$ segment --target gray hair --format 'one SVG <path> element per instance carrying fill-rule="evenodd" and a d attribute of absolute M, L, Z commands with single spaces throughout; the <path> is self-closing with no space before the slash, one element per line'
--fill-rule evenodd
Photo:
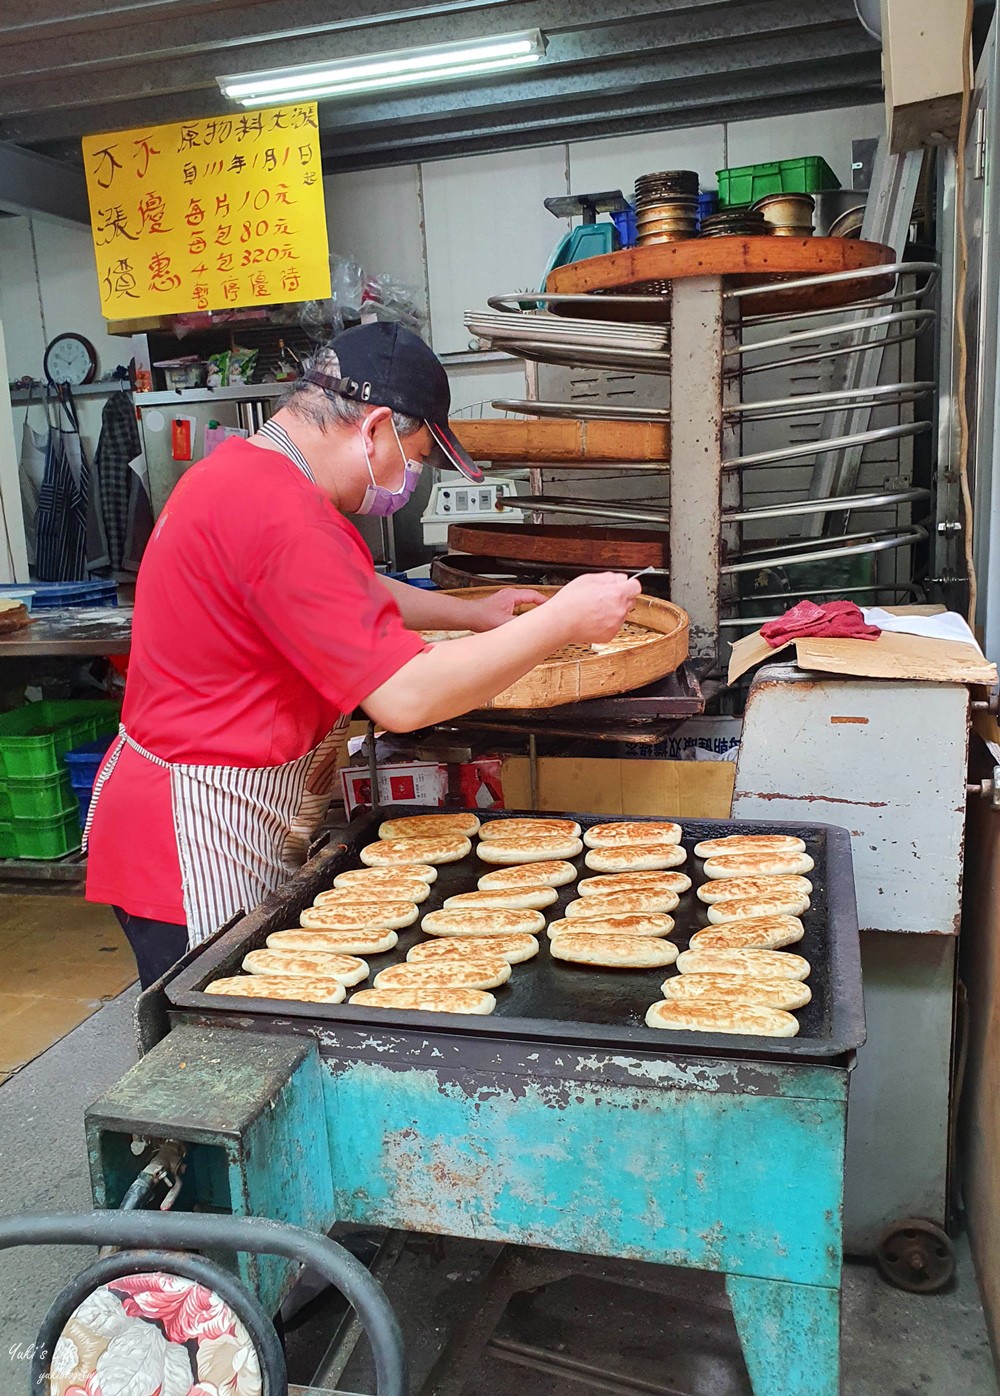
<path fill-rule="evenodd" d="M 363 421 L 370 405 L 330 392 L 301 378 L 291 383 L 279 401 L 278 408 L 286 408 L 323 431 L 336 426 L 357 426 Z M 305 370 L 312 369 L 336 379 L 341 377 L 340 363 L 332 346 L 323 346 L 304 365 Z M 423 424 L 422 420 L 393 410 L 392 420 L 398 435 L 402 437 L 416 433 Z"/>

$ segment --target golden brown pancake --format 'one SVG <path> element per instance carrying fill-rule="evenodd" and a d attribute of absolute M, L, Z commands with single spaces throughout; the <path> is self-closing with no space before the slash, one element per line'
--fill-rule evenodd
<path fill-rule="evenodd" d="M 803 840 L 794 835 L 774 834 L 746 834 L 728 836 L 703 840 L 696 845 L 694 851 L 696 857 L 702 858 L 746 852 L 787 853 L 804 852 L 806 846 Z"/>
<path fill-rule="evenodd" d="M 679 845 L 624 845 L 611 848 L 589 849 L 584 860 L 587 867 L 598 872 L 620 873 L 651 870 L 663 870 L 681 866 L 687 859 L 686 849 Z"/>
<path fill-rule="evenodd" d="M 783 976 L 805 980 L 812 971 L 808 961 L 800 955 L 792 952 L 754 948 L 731 948 L 727 949 L 692 949 L 682 952 L 677 961 L 677 969 L 682 973 L 719 973 L 768 978 Z"/>
<path fill-rule="evenodd" d="M 355 931 L 338 931 L 298 928 L 273 932 L 268 935 L 266 943 L 267 948 L 278 950 L 305 950 L 309 952 L 338 953 L 356 956 L 385 953 L 394 948 L 399 941 L 395 930 L 376 929 Z"/>
<path fill-rule="evenodd" d="M 645 1020 L 648 1027 L 666 1030 L 711 1033 L 729 1033 L 773 1037 L 793 1037 L 799 1032 L 798 1020 L 790 1013 L 767 1007 L 707 1000 L 689 1002 L 667 999 L 655 1003 L 647 1011 Z"/>
<path fill-rule="evenodd" d="M 556 902 L 558 894 L 554 888 L 546 886 L 527 887 L 502 889 L 494 888 L 459 894 L 446 898 L 443 905 L 447 909 L 479 908 L 519 910 L 523 909 L 540 910 Z"/>
<path fill-rule="evenodd" d="M 379 839 L 384 840 L 406 839 L 457 835 L 470 837 L 479 831 L 480 821 L 477 815 L 466 810 L 432 815 L 404 816 L 383 821 L 379 829 Z"/>
<path fill-rule="evenodd" d="M 579 838 L 557 833 L 526 833 L 514 838 L 507 838 L 500 840 L 480 841 L 475 852 L 482 861 L 494 864 L 509 865 L 556 860 L 565 860 L 578 856 L 583 849 L 583 844 Z"/>
<path fill-rule="evenodd" d="M 626 845 L 655 845 L 660 844 L 679 845 L 682 835 L 681 826 L 672 821 L 625 821 L 595 825 L 589 828 L 583 835 L 585 845 L 589 848 L 614 848 Z"/>
<path fill-rule="evenodd" d="M 230 996 L 336 1004 L 342 1002 L 347 994 L 342 982 L 330 979 L 281 976 L 270 974 L 251 974 L 221 978 L 213 981 L 205 988 L 204 993 Z"/>
<path fill-rule="evenodd" d="M 703 866 L 706 877 L 714 880 L 747 876 L 768 876 L 801 875 L 811 872 L 815 866 L 813 859 L 807 853 L 779 853 L 749 850 L 738 854 L 716 855 L 706 860 Z"/>
<path fill-rule="evenodd" d="M 352 995 L 350 1004 L 362 1007 L 403 1010 L 485 1015 L 492 1013 L 496 1004 L 494 996 L 487 992 L 464 988 L 445 988 L 428 986 L 423 988 L 395 989 L 373 989 L 360 991 Z"/>
<path fill-rule="evenodd" d="M 493 909 L 483 908 L 478 910 L 454 909 L 443 909 L 426 914 L 421 922 L 424 933 L 439 936 L 457 936 L 520 933 L 535 934 L 544 928 L 545 919 L 541 912 L 530 910 Z"/>
<path fill-rule="evenodd" d="M 472 846 L 469 839 L 460 835 L 441 835 L 433 838 L 381 840 L 362 849 L 360 853 L 360 860 L 368 866 L 404 866 L 408 864 L 422 864 L 435 865 L 458 861 L 469 854 Z"/>
<path fill-rule="evenodd" d="M 438 878 L 437 868 L 430 865 L 409 863 L 404 865 L 377 867 L 364 867 L 347 870 L 334 877 L 334 889 L 359 887 L 363 889 L 372 886 L 383 886 L 388 883 L 413 879 L 421 881 L 428 885 L 433 884 Z M 415 897 L 411 900 L 419 900 Z"/>
<path fill-rule="evenodd" d="M 578 886 L 580 896 L 613 895 L 635 891 L 671 891 L 680 896 L 691 888 L 691 879 L 687 874 L 674 871 L 638 871 L 618 874 L 602 874 L 581 880 Z"/>
<path fill-rule="evenodd" d="M 270 949 L 260 949 L 249 952 L 244 958 L 242 968 L 251 974 L 264 974 L 336 980 L 346 985 L 354 985 L 368 976 L 368 966 L 364 960 L 350 955 L 323 952 L 281 951 Z"/>
<path fill-rule="evenodd" d="M 413 903 L 383 900 L 379 902 L 366 901 L 349 904 L 325 904 L 304 909 L 300 915 L 300 923 L 303 927 L 334 930 L 353 930 L 358 928 L 377 927 L 396 930 L 412 925 L 418 918 L 418 909 Z"/>
<path fill-rule="evenodd" d="M 482 825 L 480 836 L 481 841 L 509 841 L 519 839 L 526 835 L 530 837 L 540 834 L 550 835 L 562 838 L 574 839 L 580 837 L 581 829 L 577 822 L 566 819 L 540 817 L 536 818 L 516 818 L 491 820 Z"/>
<path fill-rule="evenodd" d="M 502 957 L 513 965 L 533 958 L 538 954 L 539 943 L 535 936 L 523 932 L 491 936 L 445 937 L 418 943 L 409 950 L 406 957 L 408 962 L 423 962 L 440 958 L 454 958 L 466 956 L 477 958 Z"/>
<path fill-rule="evenodd" d="M 671 912 L 679 905 L 679 896 L 674 892 L 629 891 L 616 894 L 581 897 L 567 905 L 565 915 L 570 919 L 651 912 Z"/>
<path fill-rule="evenodd" d="M 670 935 L 674 929 L 674 920 L 666 913 L 644 913 L 617 914 L 591 918 L 564 918 L 551 921 L 546 932 L 550 940 L 567 933 L 604 934 L 623 934 L 631 936 L 661 937 Z"/>
<path fill-rule="evenodd" d="M 690 949 L 723 948 L 745 948 L 778 949 L 801 940 L 804 932 L 801 921 L 796 917 L 785 915 L 775 915 L 754 918 L 706 927 L 691 936 L 689 943 Z"/>
<path fill-rule="evenodd" d="M 687 1001 L 705 999 L 759 1005 L 790 1011 L 800 1009 L 810 1002 L 812 996 L 809 988 L 800 980 L 787 977 L 760 978 L 753 976 L 709 972 L 678 974 L 665 980 L 660 989 L 665 999 Z"/>
<path fill-rule="evenodd" d="M 349 884 L 324 891 L 318 894 L 314 901 L 314 906 L 334 906 L 376 901 L 406 902 L 415 904 L 423 902 L 430 894 L 430 885 L 421 879 L 404 876 L 404 870 L 369 869 L 365 871 L 392 871 L 394 877 L 377 882 Z"/>
<path fill-rule="evenodd" d="M 714 879 L 702 884 L 697 890 L 697 897 L 704 902 L 709 903 L 776 894 L 791 893 L 809 897 L 813 890 L 813 885 L 807 878 L 795 875 L 744 877 L 728 879 Z"/>
<path fill-rule="evenodd" d="M 711 924 L 721 924 L 763 916 L 779 914 L 799 916 L 810 908 L 809 897 L 792 893 L 783 895 L 775 894 L 716 902 L 709 905 L 708 918 Z"/>
<path fill-rule="evenodd" d="M 482 875 L 478 881 L 478 889 L 486 890 L 542 885 L 557 887 L 567 885 L 576 879 L 577 871 L 572 863 L 560 860 L 552 860 L 502 867 Z"/>
<path fill-rule="evenodd" d="M 677 959 L 677 948 L 672 942 L 651 937 L 617 934 L 566 933 L 559 935 L 550 942 L 550 953 L 554 959 L 575 964 L 617 969 L 643 969 L 669 965 Z"/>
<path fill-rule="evenodd" d="M 463 987 L 484 990 L 496 988 L 507 982 L 511 974 L 511 965 L 503 958 L 477 959 L 469 957 L 454 957 L 421 962 L 403 962 L 388 967 L 374 976 L 373 987 L 379 988 Z"/>

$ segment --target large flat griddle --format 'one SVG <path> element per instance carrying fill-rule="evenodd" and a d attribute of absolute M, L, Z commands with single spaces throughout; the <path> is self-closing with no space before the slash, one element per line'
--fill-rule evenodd
<path fill-rule="evenodd" d="M 644 1026 L 645 1009 L 661 996 L 660 983 L 676 969 L 612 971 L 552 961 L 544 932 L 536 959 L 514 967 L 510 982 L 496 992 L 497 1008 L 491 1016 L 403 1012 L 342 1005 L 319 1005 L 206 995 L 204 988 L 214 978 L 239 973 L 244 954 L 263 945 L 271 931 L 297 926 L 300 912 L 345 869 L 360 866 L 359 849 L 376 839 L 379 822 L 390 815 L 419 812 L 408 807 L 356 819 L 348 826 L 339 845 L 313 859 L 283 889 L 186 959 L 164 987 L 172 1011 L 222 1025 L 235 1019 L 253 1029 L 279 1017 L 295 1031 L 314 1023 L 326 1042 L 334 1025 L 373 1027 L 484 1038 L 532 1040 L 619 1049 L 763 1059 L 829 1061 L 849 1055 L 865 1040 L 858 931 L 848 831 L 830 825 L 681 819 L 689 861 L 683 867 L 694 883 L 675 912 L 674 942 L 683 950 L 696 930 L 708 924 L 707 907 L 694 894 L 705 873 L 691 851 L 700 840 L 734 833 L 789 832 L 802 837 L 817 867 L 809 875 L 814 887 L 810 910 L 803 915 L 804 941 L 788 948 L 810 960 L 813 1000 L 799 1014 L 800 1034 L 790 1040 L 741 1035 L 659 1031 Z M 478 878 L 491 868 L 473 853 L 459 863 L 443 865 L 420 914 L 440 907 L 447 896 L 475 889 Z M 418 924 L 399 933 L 399 945 L 389 954 L 369 957 L 372 974 L 404 958 L 412 945 L 424 939 Z M 577 894 L 573 884 L 558 890 L 558 900 L 545 914 L 554 920 Z M 608 815 L 568 814 L 585 828 L 608 820 Z M 487 817 L 526 817 L 531 812 L 506 810 Z M 580 856 L 576 861 L 580 877 L 593 875 Z"/>

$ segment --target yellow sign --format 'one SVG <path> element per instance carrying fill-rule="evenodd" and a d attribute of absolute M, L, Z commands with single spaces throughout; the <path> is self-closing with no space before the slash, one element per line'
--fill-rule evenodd
<path fill-rule="evenodd" d="M 82 141 L 103 314 L 113 319 L 211 310 L 327 298 L 331 287 L 316 103 L 300 104 L 88 137 Z"/>

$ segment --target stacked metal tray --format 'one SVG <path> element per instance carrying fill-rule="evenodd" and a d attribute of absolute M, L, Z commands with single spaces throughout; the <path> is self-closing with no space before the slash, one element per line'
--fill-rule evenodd
<path fill-rule="evenodd" d="M 203 991 L 210 980 L 239 972 L 245 953 L 263 945 L 270 932 L 297 925 L 300 912 L 345 869 L 360 866 L 359 850 L 377 839 L 380 820 L 391 815 L 441 812 L 403 807 L 356 819 L 346 829 L 341 844 L 314 859 L 278 893 L 186 959 L 165 986 L 171 1016 L 260 1030 L 280 1019 L 286 1030 L 317 1031 L 328 1045 L 336 1036 L 336 1024 L 482 1037 L 746 1058 L 826 1061 L 846 1058 L 865 1040 L 858 933 L 849 833 L 830 825 L 680 819 L 689 856 L 684 868 L 694 882 L 675 912 L 674 942 L 684 950 L 692 933 L 708 923 L 707 908 L 695 894 L 704 879 L 702 864 L 691 851 L 700 840 L 736 833 L 787 832 L 802 837 L 815 863 L 811 908 L 803 915 L 804 941 L 789 948 L 810 960 L 812 1000 L 799 1014 L 800 1035 L 791 1039 L 660 1031 L 644 1026 L 645 1009 L 661 996 L 660 984 L 673 970 L 609 970 L 563 964 L 551 958 L 543 931 L 539 956 L 514 968 L 509 984 L 496 991 L 496 1012 L 488 1017 L 381 1010 L 351 1005 L 324 1005 L 209 996 Z M 475 888 L 479 877 L 490 868 L 473 852 L 461 862 L 442 865 L 420 916 L 441 906 L 446 897 Z M 394 951 L 370 958 L 372 973 L 404 959 L 411 946 L 424 938 L 418 924 L 400 933 Z M 558 901 L 545 912 L 549 920 L 562 916 L 567 903 L 577 896 L 575 883 L 558 890 Z M 575 813 L 559 816 L 577 820 L 584 828 L 611 820 L 613 816 Z M 495 811 L 485 818 L 531 817 L 526 811 Z M 581 855 L 576 861 L 580 877 L 593 875 Z"/>

